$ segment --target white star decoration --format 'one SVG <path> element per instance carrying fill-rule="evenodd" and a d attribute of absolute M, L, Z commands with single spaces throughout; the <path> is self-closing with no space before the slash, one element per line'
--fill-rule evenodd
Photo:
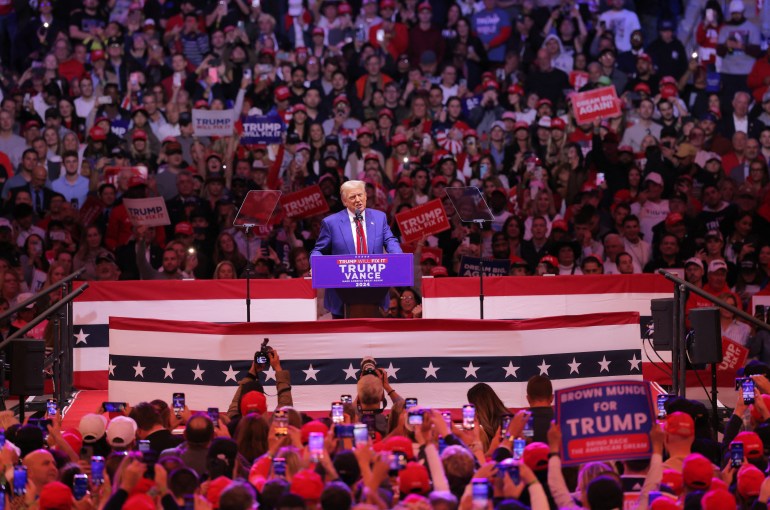
<path fill-rule="evenodd" d="M 393 379 L 397 379 L 397 375 L 396 374 L 400 369 L 393 366 L 393 364 L 394 363 L 390 362 L 389 367 L 382 369 L 387 373 L 388 377 L 392 377 Z"/>
<path fill-rule="evenodd" d="M 509 363 L 507 367 L 502 367 L 502 368 L 506 373 L 505 378 L 507 379 L 508 376 L 513 376 L 511 377 L 517 378 L 517 372 L 520 367 L 513 366 L 512 360 L 511 362 L 509 359 Z"/>
<path fill-rule="evenodd" d="M 206 371 L 202 369 L 201 370 L 199 364 L 197 364 L 195 369 L 192 370 L 194 374 L 194 381 L 199 380 L 203 381 L 203 373 Z"/>
<path fill-rule="evenodd" d="M 87 333 L 84 333 L 83 329 L 81 328 L 79 332 L 73 336 L 76 338 L 76 345 L 82 343 L 87 345 L 87 337 L 91 335 Z"/>
<path fill-rule="evenodd" d="M 432 363 L 432 361 L 430 361 L 428 367 L 423 367 L 422 369 L 426 372 L 425 379 L 428 379 L 429 377 L 433 377 L 437 379 L 437 371 L 440 370 L 440 367 L 434 367 Z"/>
<path fill-rule="evenodd" d="M 305 374 L 306 376 L 305 381 L 312 379 L 317 381 L 317 379 L 316 374 L 321 370 L 313 369 L 313 364 L 310 364 L 308 369 L 306 370 L 302 370 Z"/>
<path fill-rule="evenodd" d="M 162 369 L 164 373 L 164 379 L 169 378 L 173 380 L 173 373 L 176 369 L 171 367 L 169 362 L 167 362 L 167 367 L 163 368 Z"/>
<path fill-rule="evenodd" d="M 353 367 L 352 363 L 349 363 L 349 367 L 346 369 L 342 369 L 345 374 L 345 382 L 349 379 L 357 380 L 357 374 L 359 370 Z"/>
<path fill-rule="evenodd" d="M 226 371 L 222 371 L 222 373 L 226 376 L 225 381 L 232 380 L 233 382 L 237 382 L 236 378 L 234 377 L 240 372 L 235 370 L 234 370 L 231 365 L 229 365 L 229 369 Z"/>
<path fill-rule="evenodd" d="M 439 371 L 443 368 L 436 365 L 430 359 L 427 365 L 419 368 L 426 374 L 422 380 L 426 382 L 431 379 L 439 381 L 449 376 L 449 372 L 440 372 L 445 375 L 439 378 Z M 583 362 L 577 362 L 577 356 L 573 356 L 571 362 L 565 363 L 569 368 L 569 376 L 581 377 L 586 375 L 580 372 L 582 365 L 591 365 L 595 362 L 584 356 Z M 485 380 L 486 375 L 479 379 L 478 370 L 483 367 L 474 364 L 472 360 L 466 359 L 468 365 L 458 365 L 465 371 L 464 379 Z M 145 370 L 149 367 L 143 366 L 140 359 L 132 367 L 134 371 L 134 379 L 142 378 L 148 381 L 161 382 L 156 380 L 160 374 L 155 374 L 154 367 L 151 371 L 152 375 L 149 380 L 145 376 Z M 510 376 L 513 380 L 518 379 L 518 372 L 521 367 L 514 365 L 513 360 L 509 359 L 506 366 L 496 365 L 506 372 L 502 380 L 508 380 Z M 219 370 L 225 376 L 224 383 L 230 382 L 237 383 L 237 378 L 241 371 L 234 369 L 232 364 L 228 364 L 228 370 Z M 643 360 L 633 351 L 632 358 L 624 358 L 630 365 L 629 371 L 640 373 Z M 350 361 L 347 368 L 340 368 L 345 375 L 344 380 L 352 379 L 356 381 L 360 372 L 360 368 L 356 368 Z M 317 374 L 321 371 L 311 363 L 307 369 L 303 369 L 305 376 L 305 382 L 313 381 L 318 382 Z M 612 375 L 611 365 L 613 360 L 607 360 L 607 355 L 603 354 L 602 359 L 598 361 L 600 374 L 607 373 Z M 396 367 L 391 360 L 387 367 L 382 367 L 387 377 L 397 380 L 399 371 L 404 367 Z M 175 368 L 167 361 L 165 367 L 161 367 L 163 374 L 162 380 L 174 381 Z M 192 371 L 194 376 L 193 381 L 200 381 L 205 384 L 204 376 L 206 369 L 202 368 L 199 361 Z M 553 365 L 547 363 L 544 356 L 540 364 L 536 365 L 540 375 L 550 376 L 550 369 Z M 276 372 L 271 366 L 264 370 L 265 382 L 272 380 L 276 381 Z M 77 343 L 87 344 L 88 334 L 81 329 L 75 336 Z M 110 357 L 108 364 L 108 372 L 111 379 L 115 378 L 117 366 Z M 563 361 L 559 360 L 559 366 L 563 366 Z M 621 360 L 614 360 L 621 364 Z M 418 380 L 409 382 L 418 382 Z M 449 368 L 454 371 L 453 367 Z M 217 371 L 216 367 L 213 371 Z"/>
<path fill-rule="evenodd" d="M 470 361 L 468 366 L 463 367 L 466 373 L 465 376 L 466 379 L 471 376 L 475 377 L 473 378 L 478 378 L 476 373 L 480 367 L 474 367 L 472 361 Z"/>

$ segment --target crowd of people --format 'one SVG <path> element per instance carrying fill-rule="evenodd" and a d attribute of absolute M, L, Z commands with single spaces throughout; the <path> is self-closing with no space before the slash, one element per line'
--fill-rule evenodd
<path fill-rule="evenodd" d="M 192 412 L 176 393 L 170 402 L 105 403 L 94 413 L 83 415 L 77 427 L 63 429 L 57 409 L 34 423 L 19 424 L 7 411 L 1 417 L 5 442 L 0 451 L 5 479 L 3 496 L 9 508 L 31 508 L 41 510 L 151 509 L 292 510 L 398 509 L 402 510 L 613 509 L 631 508 L 725 510 L 766 508 L 770 494 L 770 477 L 766 477 L 770 439 L 770 365 L 752 361 L 744 374 L 755 382 L 754 397 L 746 404 L 743 389 L 720 442 L 714 439 L 705 405 L 678 397 L 668 398 L 649 431 L 650 456 L 631 459 L 587 462 L 575 467 L 563 467 L 562 432 L 554 417 L 554 392 L 548 376 L 533 376 L 526 384 L 527 408 L 512 409 L 484 382 L 469 388 L 461 422 L 450 413 L 400 394 L 373 358 L 363 359 L 354 395 L 342 395 L 328 413 L 303 414 L 291 395 L 291 373 L 282 368 L 278 352 L 270 349 L 266 364 L 254 363 L 241 381 L 227 411 L 214 408 Z M 270 413 L 260 374 L 269 365 L 276 375 L 277 407 Z"/>
<path fill-rule="evenodd" d="M 697 265 L 706 273 L 727 265 L 726 289 L 736 290 L 742 305 L 767 283 L 770 272 L 770 89 L 770 10 L 741 0 L 693 2 L 590 0 L 379 1 L 295 0 L 288 2 L 117 0 L 41 1 L 1 3 L 0 10 L 0 175 L 3 204 L 0 232 L 1 302 L 13 304 L 21 292 L 33 292 L 82 267 L 85 279 L 239 278 L 248 268 L 256 279 L 306 277 L 322 217 L 292 218 L 278 211 L 270 227 L 246 234 L 232 223 L 247 191 L 271 189 L 287 194 L 318 184 L 332 213 L 343 209 L 339 186 L 346 180 L 365 180 L 369 207 L 385 212 L 396 236 L 401 236 L 395 214 L 436 199 L 442 200 L 452 228 L 403 247 L 415 254 L 422 276 L 471 275 L 470 260 L 483 256 L 510 263 L 510 274 L 626 274 Z M 614 87 L 621 114 L 578 124 L 571 105 L 577 94 L 604 87 Z M 461 222 L 445 189 L 477 185 L 495 219 L 482 226 Z M 130 222 L 123 199 L 163 196 L 172 223 L 165 227 L 137 227 Z M 242 123 L 248 114 L 280 117 L 285 127 L 280 144 L 242 144 Z M 197 136 L 192 120 L 194 110 L 229 110 L 236 125 L 231 137 Z"/>
<path fill-rule="evenodd" d="M 396 214 L 437 199 L 442 202 L 452 227 L 402 247 L 414 253 L 419 276 L 465 276 L 468 260 L 481 257 L 508 262 L 511 276 L 557 274 L 629 274 L 680 268 L 688 281 L 742 308 L 770 279 L 770 10 L 762 1 L 560 0 L 290 0 L 286 2 L 161 0 L 0 0 L 0 311 L 81 268 L 85 280 L 175 279 L 286 278 L 306 277 L 323 217 L 292 218 L 279 211 L 270 227 L 247 234 L 232 223 L 248 191 L 277 190 L 287 195 L 318 184 L 331 213 L 343 210 L 342 182 L 364 180 L 367 206 L 384 212 L 395 235 L 401 237 Z M 473 426 L 447 422 L 440 411 L 418 406 L 423 425 L 409 424 L 404 400 L 380 371 L 360 378 L 355 405 L 346 405 L 342 424 L 310 419 L 292 407 L 290 378 L 275 356 L 280 408 L 268 413 L 257 368 L 242 382 L 230 408 L 218 417 L 171 408 L 164 402 L 139 403 L 108 421 L 102 413 L 85 416 L 78 430 L 63 431 L 56 416 L 50 426 L 13 425 L 7 416 L 2 459 L 10 508 L 254 508 L 436 508 L 620 508 L 625 500 L 641 508 L 760 508 L 770 497 L 767 469 L 770 367 L 752 362 L 758 395 L 750 409 L 739 402 L 720 445 L 709 437 L 705 409 L 694 401 L 669 401 L 667 418 L 652 430 L 653 455 L 647 460 L 585 464 L 576 472 L 560 467 L 560 428 L 551 424 L 553 395 L 548 379 L 534 378 L 527 386 L 531 409 L 512 413 L 488 385 L 478 384 L 467 395 L 477 412 Z M 461 222 L 445 189 L 478 186 L 495 219 L 484 225 Z M 578 123 L 571 105 L 579 93 L 614 87 L 620 114 Z M 123 199 L 163 197 L 171 223 L 164 228 L 131 224 Z M 723 311 L 722 335 L 752 349 L 751 356 L 770 363 L 770 340 Z M 281 144 L 241 144 L 246 116 L 280 118 L 284 125 Z M 198 136 L 192 110 L 230 111 L 236 127 L 230 137 Z M 421 317 L 419 277 L 412 288 L 393 290 L 387 317 Z M 0 325 L 3 338 L 30 320 L 45 303 L 37 303 Z M 107 459 L 103 480 L 91 478 L 84 497 L 77 474 L 91 474 L 91 456 Z M 725 455 L 734 440 L 743 442 L 746 456 L 740 469 L 726 464 Z M 27 468 L 26 495 L 12 483 L 17 459 Z M 366 442 L 338 435 L 360 422 L 370 434 Z M 512 461 L 515 440 L 526 436 L 529 445 Z M 322 451 L 311 453 L 307 443 L 322 433 Z M 45 323 L 29 334 L 44 336 Z M 693 296 L 690 306 L 709 304 Z M 532 436 L 524 434 L 531 416 Z"/>

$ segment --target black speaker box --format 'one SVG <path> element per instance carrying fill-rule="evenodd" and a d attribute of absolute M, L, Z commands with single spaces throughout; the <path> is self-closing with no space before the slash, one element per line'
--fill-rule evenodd
<path fill-rule="evenodd" d="M 673 347 L 674 325 L 674 298 L 651 299 L 651 306 L 653 330 L 653 345 L 656 350 L 664 350 L 671 351 Z"/>
<path fill-rule="evenodd" d="M 10 394 L 28 396 L 44 394 L 44 381 L 43 372 L 45 348 L 43 340 L 27 339 L 20 339 L 11 341 L 11 367 Z"/>
<path fill-rule="evenodd" d="M 697 308 L 690 311 L 689 317 L 692 328 L 692 339 L 688 347 L 690 360 L 692 364 L 697 365 L 719 363 L 722 361 L 722 342 L 719 309 L 715 307 L 707 307 L 705 308 Z"/>

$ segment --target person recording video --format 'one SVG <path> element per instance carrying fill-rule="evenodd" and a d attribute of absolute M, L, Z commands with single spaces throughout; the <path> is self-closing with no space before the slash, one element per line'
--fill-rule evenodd
<path fill-rule="evenodd" d="M 274 348 L 267 345 L 269 339 L 265 339 L 260 348 L 254 355 L 254 360 L 246 376 L 239 381 L 238 387 L 230 404 L 227 413 L 230 418 L 245 414 L 241 410 L 246 409 L 256 410 L 262 413 L 267 411 L 264 389 L 257 375 L 269 367 L 275 372 L 276 392 L 278 400 L 276 409 L 285 406 L 293 406 L 293 400 L 291 392 L 290 371 L 282 369 L 279 354 Z M 251 403 L 257 403 L 252 407 Z"/>
<path fill-rule="evenodd" d="M 393 412 L 403 410 L 404 400 L 388 382 L 388 376 L 384 369 L 378 367 L 375 359 L 370 357 L 364 357 L 361 363 L 361 373 L 357 383 L 356 412 L 357 421 L 365 423 L 373 418 L 374 430 L 381 433 L 383 437 L 387 435 L 388 419 L 383 413 L 387 406 L 386 395 L 391 399 L 392 404 L 391 408 Z"/>

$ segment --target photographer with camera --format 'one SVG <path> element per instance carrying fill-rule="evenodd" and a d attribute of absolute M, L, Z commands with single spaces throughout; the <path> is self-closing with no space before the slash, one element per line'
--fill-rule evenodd
<path fill-rule="evenodd" d="M 268 345 L 269 339 L 265 338 L 259 350 L 255 353 L 253 362 L 246 376 L 240 382 L 226 414 L 231 418 L 241 415 L 241 400 L 251 392 L 260 392 L 264 397 L 264 389 L 257 375 L 269 366 L 275 372 L 276 390 L 278 400 L 277 409 L 286 406 L 293 406 L 293 399 L 291 393 L 290 371 L 282 369 L 278 352 Z"/>
<path fill-rule="evenodd" d="M 371 357 L 364 357 L 361 362 L 361 373 L 357 383 L 356 416 L 357 421 L 366 423 L 365 417 L 374 416 L 374 430 L 384 437 L 388 432 L 388 419 L 383 413 L 387 404 L 385 394 L 391 399 L 392 404 L 391 409 L 395 412 L 403 411 L 404 400 L 389 383 L 387 373 L 383 369 L 378 367 L 375 359 Z"/>

